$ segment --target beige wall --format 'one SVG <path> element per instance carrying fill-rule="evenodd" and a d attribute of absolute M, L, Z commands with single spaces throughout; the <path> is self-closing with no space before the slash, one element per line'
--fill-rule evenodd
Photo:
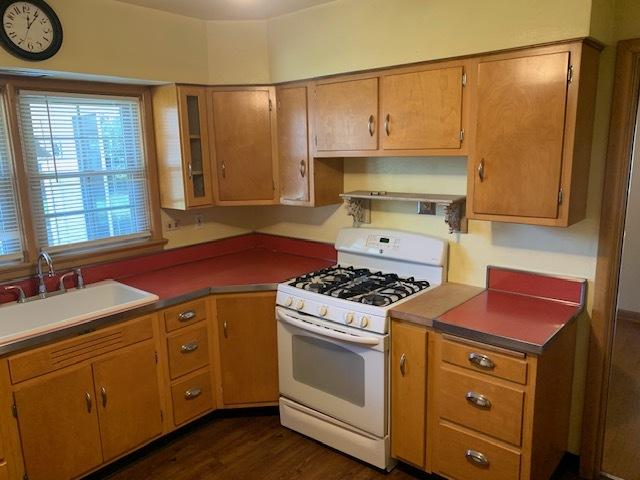
<path fill-rule="evenodd" d="M 335 0 L 337 1 L 273 19 L 268 22 L 270 71 L 273 81 L 277 82 L 329 74 L 474 53 L 588 35 L 590 20 L 590 1 L 586 0 L 516 0 L 455 0 Z"/>

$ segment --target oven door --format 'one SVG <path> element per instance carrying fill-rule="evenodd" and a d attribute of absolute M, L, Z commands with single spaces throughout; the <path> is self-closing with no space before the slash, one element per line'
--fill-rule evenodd
<path fill-rule="evenodd" d="M 340 420 L 352 426 L 382 438 L 388 433 L 387 427 L 388 335 L 382 335 L 340 325 L 284 308 L 276 306 L 276 315 L 278 322 L 278 349 L 280 394 L 315 410 Z"/>

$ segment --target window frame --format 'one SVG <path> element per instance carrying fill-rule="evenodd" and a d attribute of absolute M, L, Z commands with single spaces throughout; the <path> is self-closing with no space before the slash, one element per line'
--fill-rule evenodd
<path fill-rule="evenodd" d="M 158 174 L 152 112 L 151 93 L 149 86 L 69 80 L 0 76 L 0 90 L 4 100 L 10 149 L 12 153 L 16 188 L 17 205 L 24 250 L 24 258 L 22 262 L 0 267 L 0 281 L 33 276 L 38 252 L 33 214 L 33 207 L 29 193 L 29 181 L 20 132 L 19 109 L 19 90 L 37 90 L 58 93 L 134 97 L 139 99 L 142 141 L 144 152 L 149 204 L 150 237 L 140 241 L 132 241 L 123 245 L 98 246 L 85 250 L 79 251 L 70 246 L 69 253 L 63 250 L 52 254 L 56 269 L 63 270 L 67 268 L 111 261 L 133 256 L 151 253 L 162 250 L 167 242 L 162 236 Z"/>

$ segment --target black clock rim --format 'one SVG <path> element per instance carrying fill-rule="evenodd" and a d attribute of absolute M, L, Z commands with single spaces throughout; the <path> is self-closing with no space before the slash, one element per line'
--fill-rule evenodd
<path fill-rule="evenodd" d="M 17 2 L 22 1 L 29 3 L 39 8 L 46 14 L 50 21 L 53 29 L 53 40 L 51 45 L 46 49 L 41 52 L 30 52 L 24 50 L 13 43 L 6 34 L 3 26 L 0 26 L 0 44 L 11 54 L 21 59 L 32 61 L 40 61 L 50 58 L 58 52 L 61 47 L 63 39 L 63 32 L 61 23 L 56 13 L 47 3 L 42 0 L 0 0 L 0 21 L 2 21 L 5 11 Z"/>

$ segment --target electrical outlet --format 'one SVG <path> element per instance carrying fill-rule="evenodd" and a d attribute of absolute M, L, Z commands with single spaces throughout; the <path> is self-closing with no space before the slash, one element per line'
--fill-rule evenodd
<path fill-rule="evenodd" d="M 166 231 L 172 231 L 180 229 L 180 224 L 179 220 L 170 220 L 169 222 L 165 224 L 166 228 Z"/>
<path fill-rule="evenodd" d="M 195 229 L 202 229 L 204 225 L 203 215 L 202 214 L 198 214 L 196 215 L 195 216 Z"/>

